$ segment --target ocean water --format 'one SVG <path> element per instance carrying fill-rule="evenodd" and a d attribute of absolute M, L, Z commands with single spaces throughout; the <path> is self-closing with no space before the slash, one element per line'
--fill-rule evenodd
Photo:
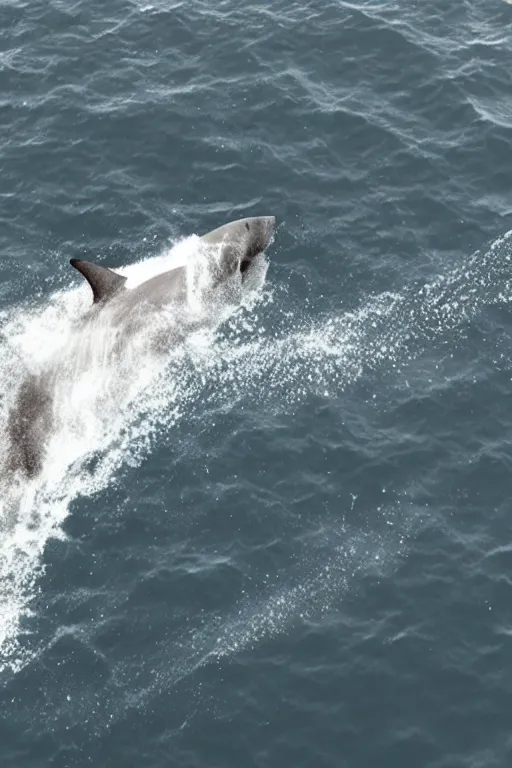
<path fill-rule="evenodd" d="M 0 185 L 0 454 L 10 405 L 25 376 L 64 356 L 90 363 L 69 369 L 58 386 L 57 424 L 40 477 L 28 483 L 0 477 L 0 765 L 4 768 L 67 767 L 322 768 L 504 768 L 511 765 L 512 553 L 512 376 L 512 7 L 502 0 L 238 2 L 10 0 L 0 7 L 1 180 Z M 173 265 L 184 264 L 200 285 L 204 275 L 196 236 L 235 218 L 275 214 L 279 225 L 250 292 L 212 328 L 155 357 L 143 332 L 113 366 L 108 323 L 84 338 L 78 329 L 91 301 L 88 287 L 69 265 L 69 258 L 84 258 L 122 270 L 132 286 Z"/>

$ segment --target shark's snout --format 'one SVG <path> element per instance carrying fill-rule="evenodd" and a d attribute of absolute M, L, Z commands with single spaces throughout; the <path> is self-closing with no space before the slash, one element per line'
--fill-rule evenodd
<path fill-rule="evenodd" d="M 275 216 L 266 216 L 264 217 L 257 217 L 247 220 L 247 225 L 250 230 L 251 226 L 259 227 L 263 238 L 265 239 L 266 243 L 265 247 L 269 244 L 275 231 L 276 220 Z"/>
<path fill-rule="evenodd" d="M 262 239 L 264 246 L 262 250 L 265 250 L 270 244 L 273 238 L 275 232 L 276 224 L 276 220 L 275 216 L 270 216 L 266 217 L 261 217 Z"/>
<path fill-rule="evenodd" d="M 246 231 L 245 236 L 245 246 L 240 261 L 240 272 L 243 274 L 248 268 L 255 257 L 267 249 L 274 235 L 276 220 L 274 216 L 266 216 L 249 218 L 241 221 Z"/>
<path fill-rule="evenodd" d="M 202 236 L 201 240 L 207 245 L 219 245 L 222 249 L 221 270 L 227 276 L 237 269 L 243 275 L 247 270 L 256 256 L 266 250 L 272 240 L 275 230 L 276 220 L 274 216 L 264 216 L 260 217 L 251 217 L 237 220 L 224 225 Z"/>

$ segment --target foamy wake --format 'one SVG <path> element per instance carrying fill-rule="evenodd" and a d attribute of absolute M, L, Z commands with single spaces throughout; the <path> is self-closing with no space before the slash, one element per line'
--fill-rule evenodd
<path fill-rule="evenodd" d="M 279 288 L 250 291 L 241 308 L 225 319 L 220 332 L 197 333 L 163 359 L 149 354 L 143 338 L 134 341 L 120 368 L 109 365 L 109 339 L 100 324 L 89 338 L 89 368 L 65 379 L 59 394 L 58 429 L 51 442 L 41 478 L 18 487 L 3 482 L 0 505 L 0 669 L 20 669 L 27 661 L 20 638 L 22 622 L 37 595 L 43 553 L 49 538 L 62 536 L 62 524 L 74 499 L 104 490 L 124 463 L 136 465 L 150 453 L 151 443 L 193 409 L 231 405 L 245 398 L 264 403 L 270 399 L 280 407 L 292 407 L 311 394 L 337 395 L 369 370 L 396 371 L 443 334 L 452 333 L 487 304 L 511 300 L 510 245 L 512 233 L 507 233 L 485 253 L 475 253 L 457 268 L 421 287 L 370 298 L 356 313 L 335 312 L 321 319 L 301 316 L 289 317 L 275 301 Z M 4 424 L 17 385 L 28 370 L 41 370 L 51 359 L 76 345 L 77 321 L 90 305 L 89 289 L 84 285 L 76 289 L 54 293 L 43 307 L 15 308 L 0 316 L 2 338 L 0 342 L 0 427 Z M 279 589 L 257 606 L 249 598 L 236 616 L 224 623 L 212 645 L 201 643 L 206 654 L 228 654 L 286 626 L 294 615 L 307 612 L 321 586 L 324 595 L 342 588 L 342 576 L 334 580 L 326 562 L 291 588 Z M 171 267 L 187 263 L 195 283 L 201 288 L 202 262 L 197 257 L 197 238 L 189 238 L 156 258 L 119 270 L 128 276 L 129 288 Z M 382 550 L 380 538 L 374 546 L 366 539 L 366 552 Z M 397 539 L 396 546 L 387 545 L 387 556 L 404 548 Z"/>

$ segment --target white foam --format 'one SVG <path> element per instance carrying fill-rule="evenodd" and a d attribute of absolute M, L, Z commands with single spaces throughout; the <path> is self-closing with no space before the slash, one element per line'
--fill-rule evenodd
<path fill-rule="evenodd" d="M 0 425 L 4 437 L 0 445 L 0 454 L 6 455 L 6 420 L 18 386 L 28 373 L 48 370 L 58 361 L 53 413 L 55 423 L 41 475 L 35 481 L 18 483 L 3 478 L 0 489 L 0 672 L 5 665 L 17 669 L 25 660 L 16 642 L 21 620 L 36 595 L 42 555 L 48 538 L 62 535 L 62 524 L 74 499 L 100 490 L 108 484 L 123 461 L 138 462 L 149 444 L 144 440 L 156 426 L 159 412 L 165 412 L 166 422 L 173 422 L 179 418 L 190 394 L 182 386 L 189 386 L 189 376 L 179 374 L 185 363 L 185 353 L 182 347 L 169 351 L 168 357 L 157 355 L 148 342 L 148 328 L 135 335 L 124 348 L 121 361 L 115 357 L 116 334 L 109 322 L 108 312 L 100 313 L 86 326 L 79 324 L 90 305 L 90 289 L 83 285 L 75 289 L 55 292 L 44 306 L 18 308 L 3 313 L 2 338 L 0 345 Z M 205 338 L 224 317 L 207 303 L 206 292 L 210 255 L 200 248 L 198 238 L 190 237 L 153 259 L 122 268 L 118 272 L 127 275 L 129 288 L 173 267 L 186 265 L 193 278 L 199 273 L 198 291 L 190 290 L 194 314 L 207 313 L 211 328 L 196 334 L 197 348 L 205 347 Z M 93 472 L 86 469 L 87 460 L 94 453 L 102 456 Z M 171 359 L 178 374 L 174 379 L 165 375 Z M 234 308 L 224 302 L 222 309 L 227 315 Z M 139 415 L 145 412 L 146 423 L 138 423 Z"/>

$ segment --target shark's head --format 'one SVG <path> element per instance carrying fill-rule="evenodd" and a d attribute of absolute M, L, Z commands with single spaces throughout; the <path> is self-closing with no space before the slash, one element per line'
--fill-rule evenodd
<path fill-rule="evenodd" d="M 137 302 L 149 301 L 153 306 L 163 306 L 171 302 L 202 305 L 205 297 L 231 302 L 240 298 L 238 290 L 246 280 L 241 293 L 247 288 L 250 292 L 258 282 L 258 274 L 262 271 L 253 268 L 256 257 L 264 251 L 272 240 L 275 229 L 275 216 L 246 218 L 228 223 L 202 236 L 199 240 L 207 251 L 206 270 L 203 252 L 198 263 L 198 271 L 183 266 L 174 268 L 169 271 L 155 276 L 130 291 L 126 291 L 126 277 L 104 267 L 82 260 L 72 259 L 71 264 L 82 273 L 91 286 L 94 302 L 101 307 L 113 301 L 113 306 L 128 306 Z M 252 272 L 255 279 L 247 280 Z"/>
<path fill-rule="evenodd" d="M 241 275 L 242 282 L 246 279 L 255 258 L 265 250 L 271 242 L 275 231 L 275 217 L 271 216 L 240 219 L 222 226 L 202 236 L 201 241 L 208 247 L 212 246 L 218 248 L 218 280 L 222 281 L 237 273 Z"/>

